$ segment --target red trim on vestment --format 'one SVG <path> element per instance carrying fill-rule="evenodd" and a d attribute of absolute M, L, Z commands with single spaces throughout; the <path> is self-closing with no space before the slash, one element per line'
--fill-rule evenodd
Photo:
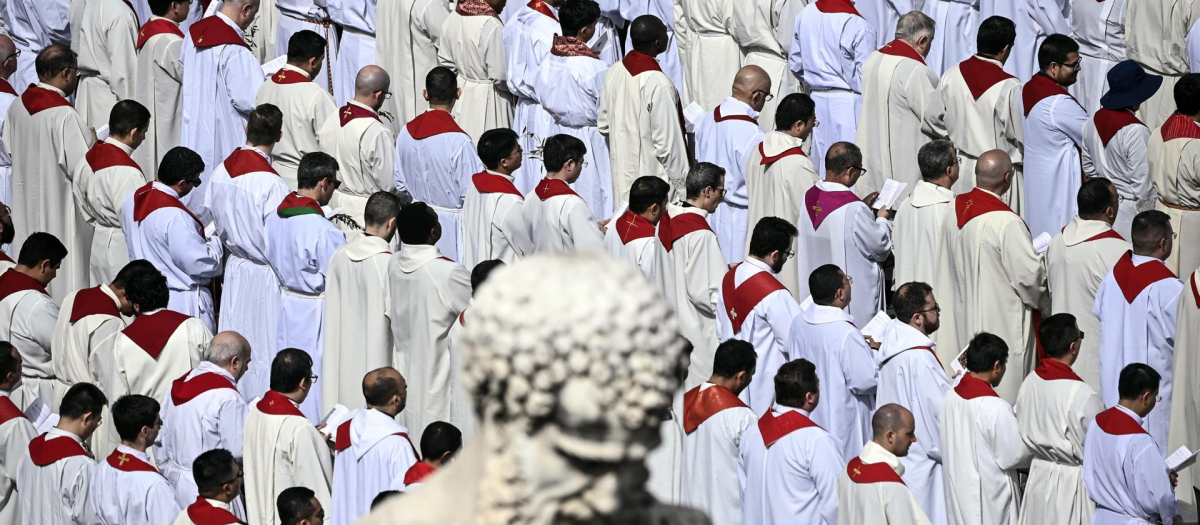
<path fill-rule="evenodd" d="M 220 45 L 239 45 L 249 50 L 249 46 L 241 35 L 218 16 L 213 15 L 196 22 L 189 27 L 189 33 L 193 41 L 194 46 L 198 49 L 205 49 Z"/>
<path fill-rule="evenodd" d="M 814 229 L 819 228 L 822 222 L 834 212 L 846 205 L 857 202 L 862 200 L 850 190 L 842 191 L 825 191 L 814 184 L 805 194 L 805 211 L 809 217 Z"/>
<path fill-rule="evenodd" d="M 566 195 L 577 195 L 564 180 L 545 178 L 536 186 L 535 193 L 538 198 L 544 201 L 552 197 Z"/>
<path fill-rule="evenodd" d="M 155 467 L 145 462 L 134 456 L 115 450 L 107 457 L 106 462 L 112 467 L 123 472 L 152 472 L 158 474 L 159 472 Z"/>
<path fill-rule="evenodd" d="M 735 276 L 737 264 L 724 275 L 722 286 L 725 312 L 732 325 L 733 332 L 737 334 L 745 320 L 756 306 L 769 295 L 777 291 L 786 289 L 770 271 L 761 271 L 748 278 L 739 286 L 735 286 Z"/>
<path fill-rule="evenodd" d="M 896 483 L 905 484 L 902 479 L 895 471 L 892 467 L 885 463 L 864 463 L 860 457 L 855 457 L 848 463 L 846 471 L 848 476 L 851 481 L 858 484 L 881 483 Z"/>
<path fill-rule="evenodd" d="M 764 446 L 768 448 L 781 439 L 794 432 L 803 429 L 813 427 L 821 428 L 808 417 L 798 411 L 788 411 L 779 416 L 774 415 L 773 410 L 768 409 L 766 413 L 760 418 L 757 424 L 763 440 Z"/>
<path fill-rule="evenodd" d="M 862 16 L 856 9 L 854 3 L 850 0 L 818 0 L 815 4 L 816 8 L 823 13 L 830 14 L 835 13 L 850 14 L 862 18 Z"/>
<path fill-rule="evenodd" d="M 41 434 L 29 442 L 29 451 L 32 462 L 39 467 L 44 467 L 64 459 L 79 456 L 91 457 L 84 447 L 73 439 L 67 436 L 61 436 L 47 440 L 47 434 Z"/>
<path fill-rule="evenodd" d="M 305 417 L 298 407 L 293 404 L 290 399 L 273 390 L 268 390 L 256 405 L 257 409 L 264 414 L 282 416 L 290 416 Z"/>
<path fill-rule="evenodd" d="M 1049 77 L 1039 72 L 1032 77 L 1024 86 L 1022 90 L 1022 97 L 1024 112 L 1024 116 L 1028 116 L 1037 103 L 1052 96 L 1064 95 L 1070 97 L 1074 100 L 1066 89 Z"/>
<path fill-rule="evenodd" d="M 665 213 L 659 223 L 659 238 L 664 247 L 668 252 L 672 251 L 674 243 L 684 236 L 697 231 L 704 230 L 712 231 L 711 227 L 703 217 L 694 213 L 681 213 L 673 217 Z"/>
<path fill-rule="evenodd" d="M 1180 138 L 1195 139 L 1200 139 L 1200 126 L 1189 117 L 1176 112 L 1169 117 L 1160 128 L 1164 142 Z"/>
<path fill-rule="evenodd" d="M 409 485 L 422 482 L 426 478 L 435 472 L 436 468 L 423 462 L 418 461 L 406 471 L 403 482 L 405 485 Z"/>
<path fill-rule="evenodd" d="M 221 389 L 227 389 L 236 390 L 236 385 L 227 378 L 213 372 L 205 372 L 198 375 L 189 380 L 186 379 L 188 374 L 183 375 L 172 383 L 170 395 L 175 406 L 183 405 L 205 392 Z"/>
<path fill-rule="evenodd" d="M 955 196 L 955 211 L 957 219 L 957 224 L 960 229 L 973 219 L 988 213 L 1002 211 L 1012 212 L 1008 205 L 992 194 L 976 188 L 967 193 Z"/>
<path fill-rule="evenodd" d="M 13 294 L 24 291 L 30 290 L 39 292 L 45 295 L 49 295 L 42 284 L 31 277 L 18 271 L 14 268 L 10 268 L 0 275 L 0 301 Z"/>
<path fill-rule="evenodd" d="M 166 19 L 155 19 L 149 21 L 142 26 L 139 32 L 139 36 L 135 46 L 136 50 L 140 51 L 148 41 L 153 37 L 162 34 L 173 34 L 183 39 L 184 35 L 178 24 Z"/>
<path fill-rule="evenodd" d="M 35 85 L 31 85 L 21 94 L 20 99 L 27 112 L 32 116 L 43 111 L 59 107 L 68 107 L 72 104 L 65 98 L 56 92 Z"/>
<path fill-rule="evenodd" d="M 132 323 L 122 330 L 123 334 L 149 355 L 153 359 L 157 360 L 171 337 L 180 326 L 191 317 L 181 313 L 165 309 L 151 314 L 142 314 L 136 317 Z"/>
<path fill-rule="evenodd" d="M 910 44 L 900 39 L 895 39 L 879 49 L 879 52 L 887 55 L 916 60 L 922 64 L 926 64 L 924 57 Z"/>
<path fill-rule="evenodd" d="M 85 155 L 85 160 L 88 164 L 89 168 L 94 172 L 98 172 L 104 169 L 119 166 L 134 168 L 141 172 L 140 166 L 123 150 L 118 146 L 102 141 L 97 141 L 93 146 Z"/>
<path fill-rule="evenodd" d="M 683 427 L 686 434 L 691 434 L 709 418 L 727 409 L 742 407 L 748 407 L 732 391 L 725 387 L 715 384 L 702 390 L 702 385 L 694 388 L 686 393 L 683 402 Z"/>
<path fill-rule="evenodd" d="M 419 140 L 446 133 L 465 133 L 449 113 L 443 110 L 431 109 L 418 116 L 406 124 L 406 128 L 412 138 Z"/>
<path fill-rule="evenodd" d="M 999 397 L 992 386 L 988 383 L 980 379 L 976 378 L 968 373 L 964 375 L 962 379 L 954 389 L 957 394 L 964 399 L 969 400 L 984 397 Z"/>
<path fill-rule="evenodd" d="M 1148 434 L 1148 432 L 1131 416 L 1116 407 L 1112 407 L 1096 415 L 1095 420 L 1098 427 L 1103 431 L 1111 435 L 1121 435 Z"/>
<path fill-rule="evenodd" d="M 104 292 L 98 285 L 97 287 L 82 289 L 76 293 L 68 321 L 73 324 L 84 317 L 92 315 L 106 315 L 116 317 L 121 316 L 119 308 L 111 296 Z"/>
<path fill-rule="evenodd" d="M 655 236 L 655 225 L 643 217 L 628 210 L 619 217 L 615 226 L 619 237 L 623 244 L 627 244 L 635 240 Z"/>
<path fill-rule="evenodd" d="M 221 525 L 244 524 L 245 522 L 240 521 L 236 516 L 226 509 L 214 506 L 202 497 L 198 497 L 197 501 L 187 507 L 186 512 L 190 520 L 197 525 Z"/>
<path fill-rule="evenodd" d="M 474 175 L 471 182 L 479 193 L 504 193 L 518 196 L 524 198 L 523 194 L 518 190 L 512 180 L 505 177 L 484 171 Z"/>
<path fill-rule="evenodd" d="M 371 118 L 382 123 L 377 113 L 356 104 L 348 103 L 339 109 L 340 126 L 343 127 L 355 120 L 361 118 Z"/>
<path fill-rule="evenodd" d="M 976 101 L 993 86 L 1008 79 L 1017 78 L 1005 72 L 1000 66 L 975 56 L 973 56 L 959 64 L 960 73 L 973 97 Z"/>
<path fill-rule="evenodd" d="M 1070 366 L 1063 362 L 1052 359 L 1043 359 L 1040 366 L 1035 369 L 1035 373 L 1041 378 L 1048 381 L 1055 380 L 1062 380 L 1083 381 L 1073 370 Z"/>
<path fill-rule="evenodd" d="M 1105 108 L 1099 108 L 1092 119 L 1102 143 L 1102 146 L 1106 147 L 1113 137 L 1122 129 L 1130 125 L 1144 125 L 1132 111 L 1124 110 L 1112 110 Z"/>
<path fill-rule="evenodd" d="M 1128 251 L 1118 261 L 1113 269 L 1113 275 L 1116 282 L 1127 302 L 1132 303 L 1140 294 L 1143 290 L 1153 284 L 1166 279 L 1176 278 L 1176 275 L 1159 260 L 1153 259 L 1140 265 L 1134 265 L 1132 258 L 1132 251 Z"/>

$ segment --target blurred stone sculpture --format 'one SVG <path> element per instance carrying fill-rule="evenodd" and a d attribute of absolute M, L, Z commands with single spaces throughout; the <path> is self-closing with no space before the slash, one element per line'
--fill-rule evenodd
<path fill-rule="evenodd" d="M 686 368 L 685 341 L 678 336 L 674 314 L 632 266 L 594 253 L 535 257 L 499 271 L 476 296 L 465 332 L 464 380 L 471 391 L 481 423 L 476 437 L 458 458 L 417 490 L 385 505 L 359 523 L 363 525 L 469 525 L 628 524 L 708 524 L 703 513 L 657 503 L 645 490 L 647 453 L 659 444 L 659 428 Z"/>

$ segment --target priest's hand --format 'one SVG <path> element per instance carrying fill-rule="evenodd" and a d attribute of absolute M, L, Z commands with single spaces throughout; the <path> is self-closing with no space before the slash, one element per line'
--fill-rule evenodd
<path fill-rule="evenodd" d="M 602 234 L 606 234 L 607 232 L 607 225 L 611 222 L 612 218 L 605 220 L 598 223 L 598 227 Z"/>
<path fill-rule="evenodd" d="M 1170 472 L 1169 475 L 1170 482 L 1173 488 L 1177 488 L 1178 482 L 1178 473 L 1174 472 Z"/>
<path fill-rule="evenodd" d="M 868 205 L 869 207 L 873 207 L 875 202 L 879 196 L 879 192 L 874 192 L 869 194 L 864 198 L 862 199 L 864 203 Z"/>
<path fill-rule="evenodd" d="M 879 350 L 881 346 L 881 343 L 875 341 L 872 337 L 868 335 L 863 335 L 864 339 L 868 346 L 874 350 Z"/>

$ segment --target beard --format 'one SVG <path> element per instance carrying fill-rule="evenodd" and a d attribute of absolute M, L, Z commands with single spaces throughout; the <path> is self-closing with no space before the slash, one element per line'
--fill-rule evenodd
<path fill-rule="evenodd" d="M 770 267 L 773 274 L 779 274 L 782 270 L 785 263 L 787 259 L 781 257 Z"/>
<path fill-rule="evenodd" d="M 936 332 L 940 327 L 940 319 L 930 323 L 926 323 L 926 335 L 930 335 Z"/>

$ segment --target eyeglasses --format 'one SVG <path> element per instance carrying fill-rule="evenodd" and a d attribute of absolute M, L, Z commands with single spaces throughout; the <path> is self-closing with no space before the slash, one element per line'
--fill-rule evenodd
<path fill-rule="evenodd" d="M 319 376 L 314 374 L 315 375 L 310 376 L 310 379 L 312 383 L 316 383 L 318 380 Z"/>
<path fill-rule="evenodd" d="M 846 275 L 846 281 L 844 285 L 851 285 L 855 282 L 852 276 Z"/>
<path fill-rule="evenodd" d="M 773 94 L 768 91 L 764 90 L 757 90 L 752 93 L 752 94 L 763 93 L 765 98 L 765 101 L 769 101 L 773 100 L 774 96 Z"/>
<path fill-rule="evenodd" d="M 384 91 L 383 94 L 383 99 L 385 100 L 389 99 L 393 97 L 393 93 L 389 91 Z"/>
<path fill-rule="evenodd" d="M 239 480 L 244 478 L 244 472 L 239 470 L 238 474 L 236 476 L 229 480 L 221 483 L 221 485 L 224 485 L 233 483 Z"/>
<path fill-rule="evenodd" d="M 820 123 L 820 121 L 815 118 L 813 118 L 811 122 L 812 123 L 812 127 L 819 127 Z"/>
<path fill-rule="evenodd" d="M 791 249 L 787 249 L 784 253 L 785 260 L 790 259 L 796 256 L 796 252 Z"/>
<path fill-rule="evenodd" d="M 939 306 L 936 302 L 932 309 L 930 309 L 922 310 L 915 313 L 924 313 L 929 312 L 940 313 L 941 311 L 940 304 Z"/>
<path fill-rule="evenodd" d="M 859 170 L 859 176 L 865 176 L 866 172 L 868 171 L 860 166 L 855 166 L 854 168 L 858 170 Z"/>
<path fill-rule="evenodd" d="M 1156 395 L 1156 401 L 1157 403 L 1161 403 L 1163 399 L 1163 397 L 1162 395 L 1158 395 L 1157 397 Z"/>
<path fill-rule="evenodd" d="M 1078 341 L 1082 341 L 1085 337 L 1085 333 L 1081 330 L 1079 333 L 1077 340 Z"/>
<path fill-rule="evenodd" d="M 727 193 L 727 189 L 725 188 L 720 188 L 716 190 L 720 195 L 721 199 L 725 197 Z"/>
<path fill-rule="evenodd" d="M 1064 63 L 1060 66 L 1067 68 L 1075 70 L 1081 69 L 1081 60 L 1078 60 L 1073 63 Z"/>
<path fill-rule="evenodd" d="M 338 189 L 342 185 L 342 181 L 331 177 L 326 179 L 332 186 L 334 190 Z"/>
<path fill-rule="evenodd" d="M 21 56 L 21 50 L 16 48 L 15 52 L 7 56 L 2 60 L 0 60 L 0 62 L 8 60 L 10 58 L 15 58 Z"/>

